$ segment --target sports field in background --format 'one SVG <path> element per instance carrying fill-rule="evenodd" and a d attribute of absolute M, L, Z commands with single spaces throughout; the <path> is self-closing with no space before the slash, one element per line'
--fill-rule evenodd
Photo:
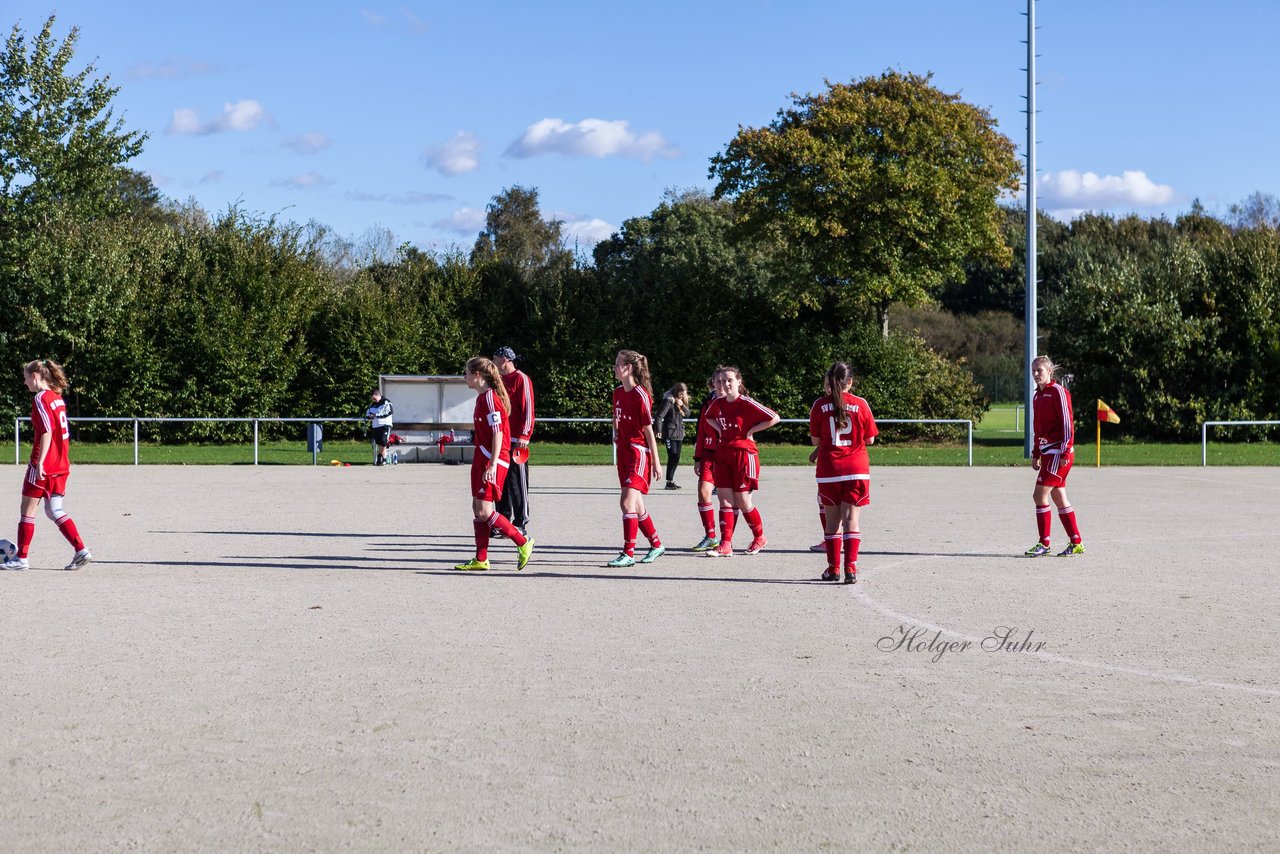
<path fill-rule="evenodd" d="M 963 424 L 938 428 L 945 434 L 927 442 L 909 437 L 908 427 L 886 424 L 881 427 L 882 437 L 870 451 L 872 465 L 966 465 L 968 460 Z M 994 406 L 974 429 L 973 463 L 978 466 L 1026 466 L 1014 404 Z M 1102 465 L 1139 466 L 1200 466 L 1202 457 L 1200 443 L 1146 443 L 1118 438 L 1114 425 L 1103 425 Z M 221 444 L 141 443 L 138 456 L 139 464 L 212 465 L 252 464 L 252 442 Z M 579 444 L 534 442 L 532 459 L 535 465 L 602 465 L 611 462 L 607 425 L 601 425 L 599 442 Z M 1221 432 L 1209 435 L 1209 465 L 1280 466 L 1280 442 L 1213 441 Z M 108 444 L 77 441 L 73 434 L 72 455 L 74 463 L 133 464 L 133 443 Z M 300 424 L 297 441 L 262 441 L 259 447 L 260 465 L 311 465 L 312 455 L 305 447 Z M 367 466 L 373 457 L 368 443 L 349 439 L 326 439 L 318 463 L 327 465 L 333 461 Z M 809 465 L 810 445 L 769 444 L 767 431 L 759 436 L 763 465 Z M 1082 429 L 1076 436 L 1076 467 L 1095 465 L 1095 431 Z M 686 446 L 682 459 L 686 467 L 692 464 L 692 450 Z M 30 453 L 29 443 L 21 446 L 20 459 L 25 461 Z M 1274 436 L 1280 440 L 1280 428 L 1273 429 Z"/>
<path fill-rule="evenodd" d="M 510 544 L 495 542 L 488 574 L 451 571 L 472 549 L 466 466 L 394 467 L 76 466 L 66 504 L 97 557 L 83 572 L 61 572 L 70 549 L 41 513 L 28 573 L 0 572 L 0 668 L 6 712 L 0 756 L 0 827 L 6 850 L 281 851 L 815 851 L 1274 850 L 1280 815 L 1275 780 L 1280 761 L 1280 681 L 1269 645 L 1280 632 L 1280 589 L 1270 556 L 1280 551 L 1274 519 L 1280 468 L 1083 468 L 1070 477 L 1087 551 L 1083 557 L 1018 558 L 1035 539 L 1029 469 L 874 467 L 857 586 L 822 584 L 812 473 L 803 467 L 765 467 L 759 503 L 771 542 L 760 555 L 711 560 L 686 551 L 700 536 L 691 489 L 651 494 L 647 507 L 671 551 L 651 566 L 606 570 L 621 537 L 616 474 L 608 465 L 532 469 L 533 563 L 517 574 Z M 9 472 L 15 510 L 20 468 Z"/>

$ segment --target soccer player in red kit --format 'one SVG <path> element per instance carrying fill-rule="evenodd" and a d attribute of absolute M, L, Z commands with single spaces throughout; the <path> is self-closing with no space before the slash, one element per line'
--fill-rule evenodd
<path fill-rule="evenodd" d="M 505 517 L 496 511 L 495 502 L 501 497 L 506 470 L 509 465 L 511 428 L 509 419 L 510 401 L 495 364 L 487 358 L 474 357 L 465 364 L 465 380 L 469 388 L 478 392 L 473 417 L 474 454 L 471 472 L 471 488 L 474 518 L 473 523 L 476 551 L 474 560 L 454 566 L 457 570 L 478 571 L 489 570 L 488 551 L 491 529 L 495 528 L 517 546 L 517 569 L 522 570 L 528 564 L 535 542 L 526 537 Z"/>
<path fill-rule="evenodd" d="M 707 385 L 709 394 L 701 406 L 696 425 L 694 459 L 695 474 L 698 482 L 697 497 L 697 507 L 704 532 L 704 538 L 692 549 L 696 552 L 704 552 L 719 545 L 719 540 L 716 536 L 716 522 L 714 498 L 714 458 L 720 435 L 706 420 L 707 411 L 716 396 L 715 372 L 708 379 Z"/>
<path fill-rule="evenodd" d="M 1032 361 L 1032 377 L 1037 389 L 1032 401 L 1033 448 L 1032 463 L 1038 474 L 1033 492 L 1039 541 L 1024 553 L 1026 557 L 1038 557 L 1050 554 L 1051 512 L 1049 499 L 1057 506 L 1059 518 L 1070 540 L 1069 544 L 1057 555 L 1064 557 L 1085 553 L 1075 513 L 1065 491 L 1066 480 L 1074 460 L 1074 427 L 1071 394 L 1052 378 L 1058 367 L 1046 356 L 1040 356 Z"/>
<path fill-rule="evenodd" d="M 720 544 L 705 553 L 713 557 L 731 557 L 736 510 L 740 511 L 753 533 L 753 540 L 745 552 L 750 556 L 759 553 L 767 543 L 760 514 L 753 504 L 752 495 L 759 485 L 759 456 L 753 437 L 755 433 L 777 424 L 781 418 L 777 413 L 748 396 L 741 373 L 736 367 L 725 366 L 716 374 L 718 397 L 708 406 L 706 420 L 718 434 L 719 442 L 716 451 L 714 466 L 715 483 L 719 497 L 721 529 Z"/>
<path fill-rule="evenodd" d="M 528 497 L 528 451 L 535 421 L 533 384 L 529 376 L 517 368 L 515 363 L 519 358 L 510 346 L 502 346 L 496 350 L 492 360 L 497 367 L 511 405 L 510 419 L 512 456 L 497 509 L 505 516 L 526 536 L 529 520 Z"/>
<path fill-rule="evenodd" d="M 26 570 L 29 566 L 28 558 L 30 545 L 33 538 L 36 506 L 43 500 L 46 513 L 75 550 L 72 561 L 66 566 L 65 570 L 79 570 L 93 559 L 72 519 L 63 510 L 63 500 L 70 469 L 69 450 L 69 430 L 65 404 L 61 395 L 69 384 L 62 367 L 52 360 L 36 360 L 24 365 L 24 380 L 28 389 L 34 393 L 31 416 L 34 432 L 32 453 L 23 484 L 15 555 L 4 560 L 3 568 L 7 570 Z"/>
<path fill-rule="evenodd" d="M 622 384 L 613 391 L 614 433 L 618 475 L 621 488 L 620 504 L 623 518 L 624 545 L 621 553 L 606 565 L 610 567 L 627 567 L 636 565 L 634 554 L 637 533 L 643 533 L 651 545 L 639 563 L 651 563 L 666 552 L 643 502 L 652 481 L 659 476 L 658 450 L 652 423 L 652 390 L 649 370 L 646 357 L 632 350 L 622 350 L 617 355 L 614 365 L 615 378 Z"/>
<path fill-rule="evenodd" d="M 866 400 L 851 393 L 852 377 L 849 365 L 837 361 L 826 374 L 823 385 L 829 392 L 813 404 L 809 418 L 811 443 L 816 446 L 816 478 L 820 503 L 826 510 L 824 517 L 825 534 L 824 543 L 828 561 L 822 580 L 841 580 L 841 529 L 843 528 L 844 584 L 854 584 L 857 579 L 857 559 L 860 546 L 860 509 L 870 503 L 869 460 L 867 446 L 873 443 L 878 431 L 869 405 Z"/>

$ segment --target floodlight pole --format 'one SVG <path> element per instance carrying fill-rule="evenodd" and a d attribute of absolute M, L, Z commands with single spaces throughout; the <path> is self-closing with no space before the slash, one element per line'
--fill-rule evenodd
<path fill-rule="evenodd" d="M 1025 368 L 1024 399 L 1027 416 L 1024 431 L 1024 458 L 1031 457 L 1034 437 L 1034 424 L 1032 403 L 1035 389 L 1032 373 L 1032 364 L 1037 355 L 1037 250 L 1036 147 L 1035 0 L 1027 0 L 1027 55 L 1026 78 L 1027 124 L 1026 153 L 1027 159 L 1026 184 L 1026 247 Z"/>

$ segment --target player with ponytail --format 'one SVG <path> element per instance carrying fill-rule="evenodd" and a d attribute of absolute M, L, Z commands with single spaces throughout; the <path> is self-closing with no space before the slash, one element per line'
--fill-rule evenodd
<path fill-rule="evenodd" d="M 840 581 L 843 557 L 843 583 L 852 584 L 857 581 L 857 561 L 860 545 L 860 509 L 870 503 L 869 460 L 867 446 L 873 443 L 878 432 L 871 409 L 866 400 L 851 393 L 852 373 L 846 362 L 838 361 L 826 372 L 822 385 L 828 393 L 814 401 L 809 418 L 811 443 L 816 447 L 810 459 L 817 462 L 816 473 L 819 504 L 823 511 L 827 565 L 821 580 Z"/>
<path fill-rule="evenodd" d="M 651 547 L 638 563 L 651 563 L 666 552 L 643 500 L 652 482 L 660 473 L 656 438 L 653 430 L 652 395 L 650 373 L 646 357 L 633 350 L 618 351 L 613 368 L 615 377 L 620 384 L 613 392 L 614 434 L 618 474 L 621 490 L 620 506 L 622 512 L 624 545 L 619 555 L 606 564 L 610 567 L 628 567 L 637 564 L 634 553 L 638 533 L 644 533 Z"/>
<path fill-rule="evenodd" d="M 478 394 L 473 416 L 474 444 L 475 448 L 471 473 L 471 487 L 474 518 L 473 523 L 476 553 L 471 561 L 456 565 L 455 569 L 465 571 L 483 571 L 489 569 L 488 550 L 491 529 L 496 529 L 517 546 L 517 570 L 524 569 L 530 558 L 535 542 L 524 535 L 505 517 L 496 511 L 495 502 L 501 498 L 506 470 L 510 463 L 510 402 L 496 365 L 485 357 L 472 357 L 465 365 L 465 382 Z"/>
<path fill-rule="evenodd" d="M 65 403 L 62 397 L 69 385 L 64 369 L 53 360 L 43 359 L 27 363 L 24 367 L 24 381 L 28 389 L 34 393 L 31 418 L 34 430 L 32 453 L 23 484 L 17 540 L 13 554 L 4 556 L 3 568 L 9 570 L 24 570 L 28 568 L 29 547 L 33 538 L 36 507 L 43 501 L 47 515 L 75 550 L 72 560 L 64 569 L 78 570 L 90 562 L 92 557 L 72 520 L 62 508 L 70 468 L 69 451 L 69 429 Z"/>
<path fill-rule="evenodd" d="M 745 551 L 749 556 L 759 553 L 767 544 L 760 512 L 754 507 L 752 495 L 759 487 L 759 456 L 753 435 L 778 423 L 780 418 L 777 413 L 748 396 L 741 372 L 735 367 L 727 366 L 720 369 L 716 375 L 717 398 L 710 403 L 705 416 L 709 425 L 717 432 L 719 441 L 715 454 L 714 471 L 715 484 L 719 498 L 721 529 L 720 544 L 704 553 L 713 557 L 729 557 L 733 556 L 732 541 L 736 520 L 735 512 L 739 510 L 753 533 L 753 540 Z"/>

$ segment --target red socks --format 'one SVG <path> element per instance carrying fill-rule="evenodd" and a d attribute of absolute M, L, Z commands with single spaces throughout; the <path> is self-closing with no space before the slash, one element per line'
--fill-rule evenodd
<path fill-rule="evenodd" d="M 828 564 L 828 568 L 832 570 L 839 570 L 841 564 L 842 536 L 838 533 L 833 534 L 826 534 L 824 537 L 824 543 Z"/>
<path fill-rule="evenodd" d="M 64 515 L 58 520 L 57 525 L 61 533 L 73 547 L 76 551 L 80 551 L 85 548 L 84 543 L 78 532 L 78 530 L 71 518 Z"/>
<path fill-rule="evenodd" d="M 1059 518 L 1072 544 L 1077 544 L 1081 542 L 1081 537 L 1078 526 L 1075 513 L 1071 506 L 1067 506 L 1059 509 Z M 1041 536 L 1045 542 L 1049 541 L 1046 532 Z"/>
<path fill-rule="evenodd" d="M 639 521 L 637 515 L 624 513 L 622 518 L 623 522 L 624 545 L 623 549 L 623 553 L 629 556 L 634 556 L 635 545 L 639 528 Z"/>
<path fill-rule="evenodd" d="M 644 534 L 652 547 L 656 548 L 661 546 L 661 541 L 657 534 L 655 525 L 648 514 L 646 512 L 639 516 L 637 520 L 639 532 Z"/>
<path fill-rule="evenodd" d="M 708 539 L 714 539 L 716 531 L 715 518 L 715 508 L 713 504 L 698 504 L 698 513 L 704 529 L 705 535 Z"/>
<path fill-rule="evenodd" d="M 844 534 L 844 547 L 845 551 L 844 564 L 846 568 L 851 568 L 856 566 L 861 541 L 860 532 L 848 532 Z"/>
<path fill-rule="evenodd" d="M 1036 519 L 1039 537 L 1041 543 L 1046 546 L 1050 545 L 1051 523 L 1051 509 L 1049 505 L 1037 505 L 1035 509 L 1036 511 Z"/>
<path fill-rule="evenodd" d="M 720 540 L 722 545 L 726 545 L 731 544 L 735 526 L 736 516 L 736 512 L 734 508 L 721 508 L 720 513 L 721 536 Z"/>
<path fill-rule="evenodd" d="M 743 518 L 747 523 L 755 538 L 760 538 L 764 532 L 762 520 L 758 508 L 752 507 L 752 509 L 743 513 Z"/>
<path fill-rule="evenodd" d="M 34 534 L 35 521 L 34 517 L 26 516 L 21 516 L 19 522 L 17 535 L 18 539 L 17 544 L 17 557 L 22 558 L 27 558 L 29 550 Z"/>
<path fill-rule="evenodd" d="M 476 547 L 476 560 L 480 561 L 484 561 L 488 559 L 487 551 L 490 539 L 490 526 L 488 522 L 480 520 L 473 519 L 473 528 Z"/>

